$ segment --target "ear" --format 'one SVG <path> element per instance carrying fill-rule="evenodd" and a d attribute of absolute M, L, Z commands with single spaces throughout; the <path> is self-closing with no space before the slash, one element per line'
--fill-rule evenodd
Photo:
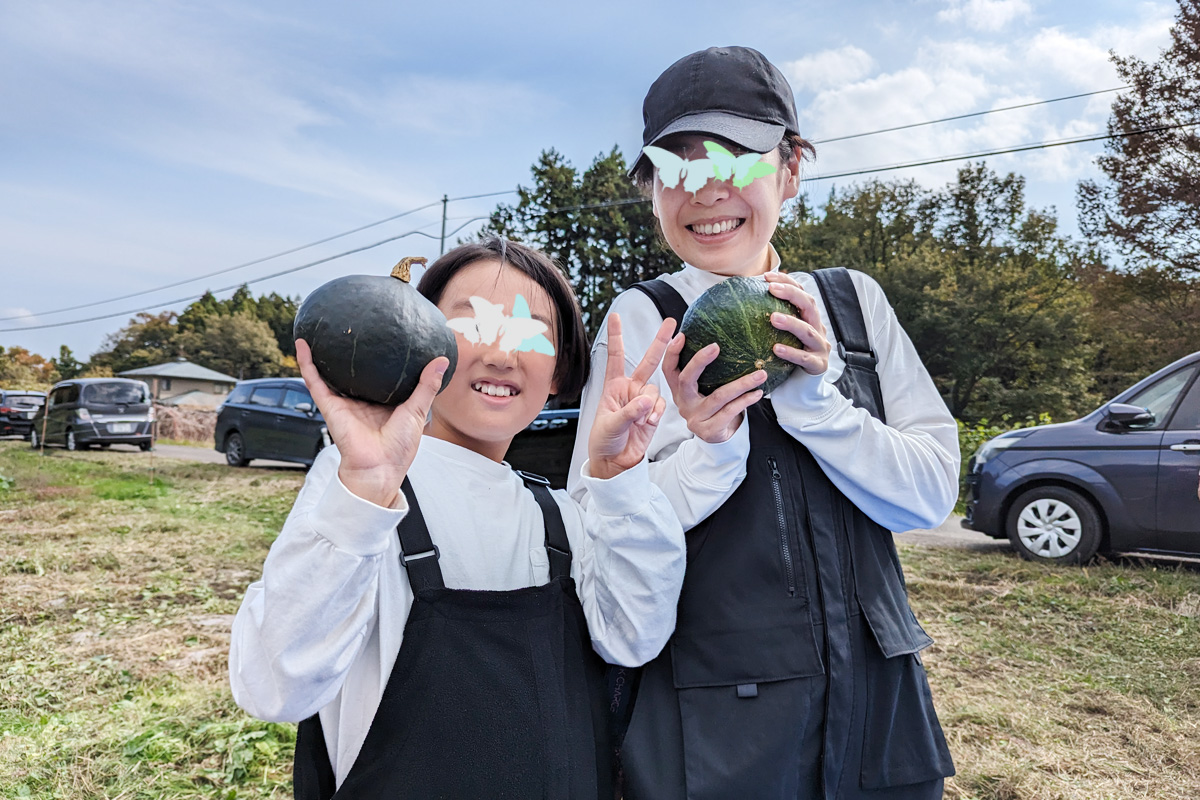
<path fill-rule="evenodd" d="M 798 196 L 801 176 L 801 164 L 798 150 L 788 161 L 780 166 L 778 173 L 783 183 L 781 187 L 781 197 L 784 202 Z"/>
<path fill-rule="evenodd" d="M 659 198 L 661 189 L 661 185 L 656 174 L 654 178 L 654 184 L 651 191 L 652 211 L 655 218 L 661 220 L 659 205 Z"/>

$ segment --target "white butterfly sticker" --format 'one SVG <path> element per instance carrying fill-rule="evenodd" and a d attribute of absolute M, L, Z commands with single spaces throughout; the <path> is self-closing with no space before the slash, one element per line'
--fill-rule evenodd
<path fill-rule="evenodd" d="M 687 191 L 694 193 L 704 186 L 710 178 L 715 176 L 715 163 L 708 158 L 704 158 L 690 161 L 674 154 L 667 150 L 654 146 L 645 146 L 642 150 L 658 170 L 659 178 L 667 189 L 677 187 L 681 178 L 683 179 L 683 188 Z"/>
<path fill-rule="evenodd" d="M 518 293 L 514 302 L 512 317 L 505 315 L 501 305 L 492 303 L 481 297 L 473 296 L 468 299 L 475 313 L 474 317 L 461 317 L 448 320 L 447 324 L 453 330 L 460 333 L 472 344 L 493 345 L 499 338 L 499 347 L 502 352 L 516 351 L 521 352 L 531 351 L 554 356 L 554 347 L 544 335 L 548 328 L 546 324 L 531 317 L 528 305 L 524 297 Z"/>

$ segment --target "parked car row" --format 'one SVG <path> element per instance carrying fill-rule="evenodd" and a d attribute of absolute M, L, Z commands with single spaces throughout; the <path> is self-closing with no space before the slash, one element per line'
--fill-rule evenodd
<path fill-rule="evenodd" d="M 1008 538 L 1023 557 L 1049 562 L 1084 563 L 1096 553 L 1144 551 L 1179 554 L 1200 554 L 1200 501 L 1197 497 L 1197 475 L 1200 468 L 1200 355 L 1198 351 L 1152 374 L 1095 411 L 1075 421 L 1009 431 L 985 443 L 968 462 L 968 510 L 962 526 L 999 538 Z"/>

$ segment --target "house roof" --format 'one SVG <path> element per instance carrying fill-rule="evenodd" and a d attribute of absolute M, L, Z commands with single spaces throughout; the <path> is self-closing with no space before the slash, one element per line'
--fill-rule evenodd
<path fill-rule="evenodd" d="M 119 375 L 126 376 L 169 378 L 213 381 L 236 384 L 239 379 L 198 365 L 185 360 L 171 362 L 120 372 Z"/>

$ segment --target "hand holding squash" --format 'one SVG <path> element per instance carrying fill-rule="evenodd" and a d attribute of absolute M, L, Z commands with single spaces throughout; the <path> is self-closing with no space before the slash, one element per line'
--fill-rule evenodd
<path fill-rule="evenodd" d="M 649 381 L 661 361 L 668 344 L 673 323 L 669 320 L 665 321 L 639 364 L 630 376 L 625 376 L 624 348 L 619 315 L 613 313 L 608 322 L 608 341 L 604 388 L 589 437 L 589 472 L 593 478 L 610 478 L 639 463 L 643 458 L 665 409 L 665 399 L 659 395 L 657 387 Z"/>
<path fill-rule="evenodd" d="M 762 398 L 764 393 L 760 388 L 768 379 L 767 371 L 760 369 L 721 386 L 707 395 L 701 393 L 698 382 L 704 369 L 716 359 L 720 351 L 719 345 L 714 342 L 699 350 L 681 370 L 679 365 L 680 355 L 686 343 L 686 337 L 681 333 L 670 342 L 663 363 L 663 372 L 680 415 L 687 423 L 690 431 L 704 441 L 715 444 L 727 441 L 739 428 L 744 410 Z"/>
<path fill-rule="evenodd" d="M 436 357 L 425 366 L 415 389 L 405 402 L 395 407 L 365 402 L 338 395 L 327 386 L 314 365 L 308 343 L 302 339 L 296 339 L 297 362 L 306 385 L 324 418 L 332 439 L 337 445 L 342 460 L 337 474 L 347 489 L 359 497 L 385 507 L 393 503 L 418 449 L 430 407 L 442 384 L 442 377 L 450 362 L 445 356 Z"/>

